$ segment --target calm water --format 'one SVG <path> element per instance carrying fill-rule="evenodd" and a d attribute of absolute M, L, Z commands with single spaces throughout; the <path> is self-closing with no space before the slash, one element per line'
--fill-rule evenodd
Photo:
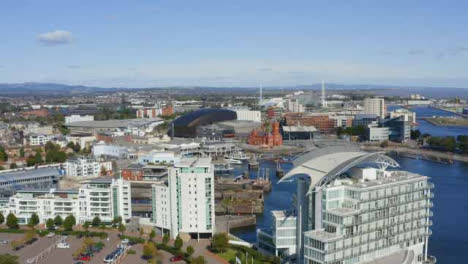
<path fill-rule="evenodd" d="M 417 121 L 419 125 L 417 128 L 423 133 L 428 133 L 434 136 L 449 136 L 468 135 L 468 126 L 435 126 L 424 120 L 418 119 Z M 414 107 L 410 110 L 416 112 L 416 118 L 423 117 L 430 117 L 435 115 L 440 116 L 453 116 L 454 114 L 449 112 L 443 111 L 436 109 L 425 107 Z M 391 111 L 397 108 L 401 108 L 399 106 L 389 105 L 388 107 L 388 111 Z"/>

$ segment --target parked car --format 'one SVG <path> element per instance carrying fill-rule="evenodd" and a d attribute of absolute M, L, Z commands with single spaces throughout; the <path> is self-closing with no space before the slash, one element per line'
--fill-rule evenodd
<path fill-rule="evenodd" d="M 174 262 L 183 260 L 183 256 L 174 256 L 170 258 L 170 262 Z"/>
<path fill-rule="evenodd" d="M 51 232 L 46 235 L 48 236 L 46 237 L 51 238 L 55 236 L 55 233 L 53 232 Z"/>
<path fill-rule="evenodd" d="M 84 261 L 90 261 L 91 259 L 92 258 L 88 255 L 84 255 L 80 256 L 79 260 Z"/>
<path fill-rule="evenodd" d="M 129 239 L 124 239 L 120 242 L 123 244 L 128 244 L 129 243 Z"/>
<path fill-rule="evenodd" d="M 0 240 L 0 245 L 4 245 L 8 244 L 8 241 L 4 240 Z"/>
<path fill-rule="evenodd" d="M 58 245 L 57 243 L 57 248 L 64 249 L 70 248 L 70 245 L 67 243 L 59 243 Z"/>

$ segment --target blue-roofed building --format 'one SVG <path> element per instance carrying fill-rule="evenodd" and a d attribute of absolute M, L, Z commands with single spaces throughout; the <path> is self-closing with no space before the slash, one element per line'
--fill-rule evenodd
<path fill-rule="evenodd" d="M 64 173 L 59 166 L 46 166 L 42 167 L 37 167 L 39 168 L 32 167 L 24 169 L 20 169 L 4 171 L 0 172 L 0 197 L 7 197 L 12 195 L 16 193 L 16 191 L 26 189 L 46 189 L 55 188 L 58 182 L 62 177 Z"/>

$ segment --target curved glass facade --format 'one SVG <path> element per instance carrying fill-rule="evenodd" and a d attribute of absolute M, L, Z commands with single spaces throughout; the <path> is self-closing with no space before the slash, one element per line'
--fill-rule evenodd
<path fill-rule="evenodd" d="M 196 136 L 196 128 L 201 125 L 205 125 L 212 124 L 218 122 L 237 119 L 236 112 L 225 109 L 208 108 L 204 109 L 201 109 L 184 115 L 180 117 L 173 121 L 174 133 L 174 137 L 179 137 L 192 138 Z M 169 135 L 172 135 L 172 126 L 169 130 Z"/>

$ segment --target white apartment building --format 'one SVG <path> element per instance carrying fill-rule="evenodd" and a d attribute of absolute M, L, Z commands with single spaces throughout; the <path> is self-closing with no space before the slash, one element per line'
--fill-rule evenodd
<path fill-rule="evenodd" d="M 44 145 L 49 141 L 50 141 L 52 137 L 51 135 L 41 134 L 30 134 L 28 138 L 27 143 L 31 146 L 40 146 Z"/>
<path fill-rule="evenodd" d="M 396 161 L 380 153 L 367 153 L 354 146 L 333 146 L 311 151 L 297 158 L 294 162 L 294 168 L 279 181 L 290 180 L 292 176 L 297 178 L 297 192 L 295 202 L 295 218 L 289 217 L 289 221 L 296 221 L 296 232 L 295 255 L 292 244 L 287 244 L 287 250 L 274 243 L 274 234 L 284 227 L 274 225 L 274 232 L 258 231 L 258 245 L 261 250 L 274 254 L 281 255 L 284 260 L 295 258 L 299 264 L 360 264 L 377 263 L 434 264 L 436 259 L 428 255 L 428 245 L 432 215 L 431 211 L 434 185 L 428 181 L 428 177 L 397 169 L 399 165 Z"/>
<path fill-rule="evenodd" d="M 390 112 L 390 119 L 391 119 L 402 116 L 403 117 L 403 121 L 407 121 L 411 123 L 412 124 L 416 124 L 417 122 L 416 116 L 416 112 L 413 112 L 404 108 L 400 108 Z"/>
<path fill-rule="evenodd" d="M 93 156 L 97 158 L 102 157 L 126 158 L 127 157 L 129 152 L 127 148 L 122 146 L 107 144 L 102 141 L 92 146 L 94 147 L 92 148 Z"/>
<path fill-rule="evenodd" d="M 20 190 L 14 195 L 10 197 L 8 203 L 2 208 L 2 212 L 6 215 L 12 212 L 18 219 L 19 224 L 27 224 L 32 214 L 35 213 L 39 216 L 40 223 L 44 223 L 49 219 L 53 219 L 57 216 L 61 216 L 63 220 L 69 215 L 73 215 L 76 219 L 77 223 L 82 224 L 87 221 L 91 222 L 96 215 L 104 222 L 110 223 L 115 217 L 120 216 L 127 222 L 131 219 L 131 195 L 129 182 L 119 179 L 96 179 L 85 183 L 77 190 L 59 190 L 51 189 L 50 191 L 38 190 Z"/>
<path fill-rule="evenodd" d="M 261 112 L 259 111 L 250 110 L 246 109 L 236 109 L 235 111 L 237 115 L 237 120 L 248 121 L 261 122 Z"/>
<path fill-rule="evenodd" d="M 292 112 L 299 113 L 305 112 L 305 108 L 304 105 L 299 102 L 299 99 L 295 98 L 289 98 L 291 99 L 287 99 L 285 106 L 285 107 L 288 112 Z"/>
<path fill-rule="evenodd" d="M 187 158 L 175 163 L 173 167 L 169 169 L 169 174 L 167 183 L 154 184 L 152 187 L 152 194 L 153 216 L 152 221 L 155 227 L 162 232 L 169 232 L 173 239 L 180 233 L 185 233 L 190 235 L 194 238 L 204 238 L 211 237 L 215 230 L 214 197 L 214 169 L 210 158 Z"/>
<path fill-rule="evenodd" d="M 94 121 L 94 116 L 92 115 L 82 115 L 84 116 L 78 115 L 70 115 L 65 117 L 65 124 L 68 124 L 76 122 L 87 121 Z"/>
<path fill-rule="evenodd" d="M 69 142 L 73 142 L 75 144 L 79 144 L 83 149 L 85 146 L 92 145 L 90 144 L 96 141 L 96 137 L 93 135 L 83 135 L 78 134 L 74 135 L 70 135 L 66 136 L 66 140 Z"/>
<path fill-rule="evenodd" d="M 364 101 L 364 114 L 371 114 L 376 115 L 383 119 L 384 117 L 385 119 L 386 112 L 386 108 L 384 100 L 384 98 L 366 98 Z"/>
<path fill-rule="evenodd" d="M 77 157 L 69 159 L 65 162 L 64 167 L 67 176 L 72 177 L 93 178 L 101 176 L 104 167 L 106 175 L 112 173 L 112 161 L 99 161 L 94 158 L 90 157 Z"/>

